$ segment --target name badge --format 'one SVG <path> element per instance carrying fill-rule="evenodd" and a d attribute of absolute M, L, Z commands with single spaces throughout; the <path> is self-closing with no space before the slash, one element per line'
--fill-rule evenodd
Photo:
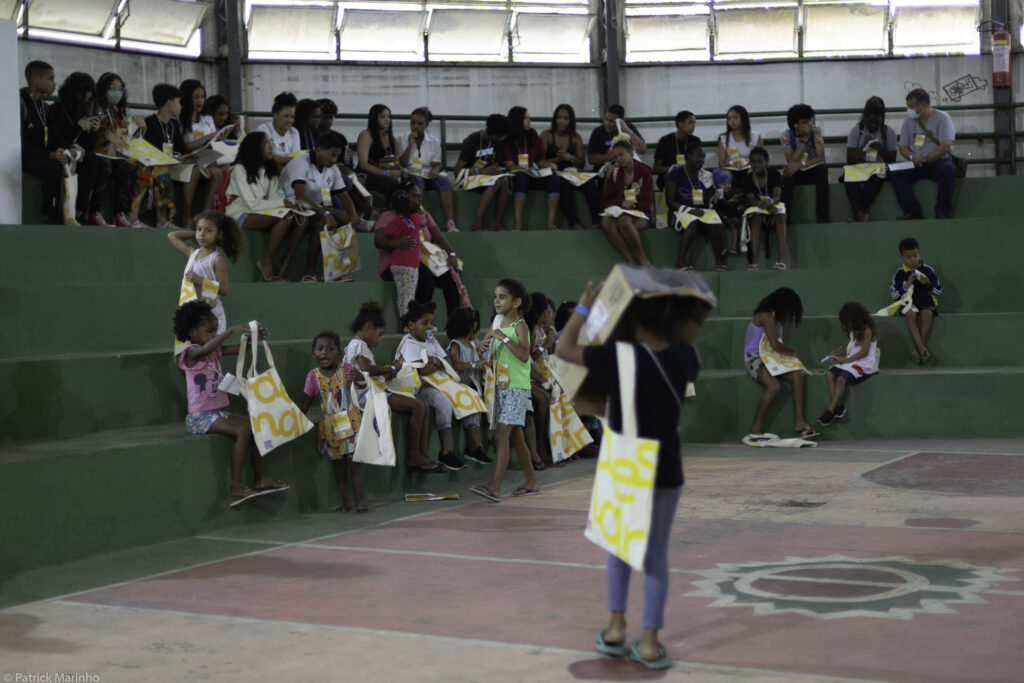
<path fill-rule="evenodd" d="M 219 282 L 217 281 L 204 278 L 202 282 L 200 295 L 202 300 L 211 305 L 216 302 L 219 294 Z"/>
<path fill-rule="evenodd" d="M 518 154 L 518 165 L 523 168 L 529 167 L 529 154 Z"/>
<path fill-rule="evenodd" d="M 422 171 L 423 167 L 423 163 L 421 158 L 416 157 L 412 157 L 410 161 L 410 170 L 414 173 L 419 175 Z"/>
<path fill-rule="evenodd" d="M 727 150 L 727 154 L 730 159 L 736 158 L 740 156 L 739 155 L 738 149 L 734 148 L 730 148 L 728 149 Z"/>
<path fill-rule="evenodd" d="M 162 151 L 166 154 L 173 154 L 173 145 L 169 142 L 164 142 L 162 145 Z"/>
<path fill-rule="evenodd" d="M 801 158 L 802 162 L 806 163 L 808 160 L 808 155 L 805 151 L 805 153 L 803 153 Z"/>
<path fill-rule="evenodd" d="M 685 160 L 685 155 L 681 154 L 677 154 L 675 158 L 676 164 L 680 165 L 684 164 Z"/>
<path fill-rule="evenodd" d="M 486 163 L 485 161 L 481 159 L 477 159 L 474 164 L 474 167 L 478 169 L 482 169 L 486 167 Z"/>
<path fill-rule="evenodd" d="M 771 201 L 771 198 L 767 196 L 763 195 L 760 195 L 759 198 L 760 201 Z"/>
<path fill-rule="evenodd" d="M 496 370 L 497 370 L 495 379 L 496 387 L 499 389 L 507 389 L 510 385 L 510 376 L 509 365 L 505 364 L 498 364 Z"/>
<path fill-rule="evenodd" d="M 331 197 L 329 188 L 325 187 L 321 187 L 321 196 L 322 204 L 327 205 L 331 204 Z"/>
<path fill-rule="evenodd" d="M 926 137 L 924 134 L 919 133 L 915 135 L 913 147 L 916 149 L 920 149 L 924 146 Z"/>
<path fill-rule="evenodd" d="M 200 128 L 193 128 L 192 133 L 194 140 L 198 140 L 204 136 L 204 131 Z"/>
<path fill-rule="evenodd" d="M 703 189 L 694 188 L 692 191 L 692 201 L 695 206 L 702 206 L 704 203 L 704 193 Z"/>
<path fill-rule="evenodd" d="M 865 157 L 867 161 L 872 163 L 876 161 L 878 156 L 877 150 L 872 148 L 866 152 Z"/>
<path fill-rule="evenodd" d="M 637 200 L 637 192 L 635 188 L 631 187 L 624 190 L 624 201 L 631 201 L 635 203 Z"/>

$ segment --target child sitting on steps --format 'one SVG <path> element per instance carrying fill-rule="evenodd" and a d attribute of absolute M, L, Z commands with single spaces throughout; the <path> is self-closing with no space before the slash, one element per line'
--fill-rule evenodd
<path fill-rule="evenodd" d="M 829 407 L 817 421 L 823 425 L 829 425 L 836 419 L 845 417 L 847 412 L 841 401 L 847 385 L 853 385 L 861 382 L 876 373 L 878 328 L 866 307 L 858 302 L 846 302 L 839 311 L 839 320 L 843 330 L 848 334 L 850 343 L 847 349 L 836 349 L 832 351 L 831 357 L 835 362 L 825 374 L 831 399 Z"/>

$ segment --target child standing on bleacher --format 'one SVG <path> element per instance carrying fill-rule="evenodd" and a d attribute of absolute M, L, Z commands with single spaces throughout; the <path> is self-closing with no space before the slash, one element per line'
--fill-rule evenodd
<path fill-rule="evenodd" d="M 195 291 L 194 298 L 204 301 L 210 305 L 213 314 L 218 322 L 218 333 L 226 329 L 226 318 L 221 298 L 228 294 L 228 279 L 226 261 L 219 249 L 223 250 L 233 263 L 237 261 L 241 247 L 241 235 L 235 220 L 215 211 L 207 211 L 196 218 L 194 230 L 180 230 L 169 233 L 168 238 L 174 247 L 190 258 L 191 268 L 185 275 L 185 280 L 193 285 Z M 195 249 L 188 245 L 186 240 L 192 240 L 196 245 Z"/>
<path fill-rule="evenodd" d="M 487 361 L 480 357 L 477 338 L 480 328 L 480 319 L 479 312 L 466 306 L 455 310 L 448 318 L 445 331 L 450 341 L 448 348 L 448 352 L 452 367 L 460 374 L 460 381 L 467 386 L 474 389 L 480 394 L 484 394 L 484 381 L 482 373 Z M 464 457 L 481 464 L 492 464 L 493 460 L 486 455 L 481 442 L 479 420 L 477 415 L 476 426 L 471 428 L 467 422 L 465 428 L 467 439 L 467 450 Z"/>
<path fill-rule="evenodd" d="M 217 319 L 209 305 L 201 301 L 189 301 L 176 310 L 173 321 L 175 337 L 189 342 L 178 359 L 178 366 L 185 373 L 188 402 L 188 412 L 185 423 L 189 432 L 195 434 L 225 434 L 236 440 L 231 453 L 231 483 L 228 494 L 234 499 L 233 507 L 253 497 L 286 490 L 290 486 L 266 476 L 262 458 L 254 443 L 251 424 L 247 416 L 230 413 L 227 409 L 229 402 L 228 395 L 218 387 L 223 376 L 220 361 L 223 355 L 233 355 L 239 352 L 239 344 L 223 345 L 232 334 L 248 330 L 248 324 L 240 324 L 219 332 Z M 243 480 L 243 471 L 246 454 L 250 456 L 254 472 L 253 488 L 246 486 Z M 258 333 L 262 340 L 266 337 L 266 330 L 261 326 Z M 241 343 L 246 343 L 247 335 L 242 334 Z"/>
<path fill-rule="evenodd" d="M 931 358 L 927 345 L 934 317 L 938 314 L 937 309 L 938 296 L 943 292 L 935 270 L 924 263 L 921 258 L 918 241 L 913 238 L 905 238 L 899 244 L 899 251 L 903 264 L 894 274 L 891 285 L 891 295 L 894 300 L 899 300 L 912 289 L 912 299 L 910 308 L 905 314 L 907 322 L 915 347 L 910 353 L 919 364 L 923 364 Z M 901 308 L 899 314 L 904 315 Z"/>
<path fill-rule="evenodd" d="M 350 512 L 353 508 L 358 512 L 369 512 L 364 500 L 363 485 L 364 481 L 362 464 L 353 461 L 359 427 L 354 411 L 350 411 L 348 386 L 353 372 L 352 365 L 340 365 L 339 360 L 342 350 L 340 337 L 334 332 L 326 331 L 318 334 L 313 340 L 312 353 L 317 366 L 308 373 L 305 381 L 304 394 L 300 409 L 305 414 L 315 398 L 319 398 L 321 413 L 318 432 L 319 451 L 331 462 L 337 487 L 342 498 L 342 504 L 336 511 L 343 513 Z M 347 429 L 351 434 L 344 436 L 338 435 L 333 418 L 342 418 L 338 421 L 344 431 L 344 422 L 348 423 Z M 348 483 L 351 478 L 352 492 L 350 496 Z"/>
<path fill-rule="evenodd" d="M 849 343 L 845 350 L 840 348 L 833 350 L 830 356 L 834 363 L 825 374 L 831 399 L 829 407 L 817 421 L 823 425 L 830 425 L 835 419 L 844 418 L 847 412 L 841 401 L 847 385 L 858 384 L 877 372 L 877 348 L 878 330 L 877 325 L 864 305 L 858 302 L 846 302 L 839 311 L 839 320 L 843 330 L 849 336 Z"/>

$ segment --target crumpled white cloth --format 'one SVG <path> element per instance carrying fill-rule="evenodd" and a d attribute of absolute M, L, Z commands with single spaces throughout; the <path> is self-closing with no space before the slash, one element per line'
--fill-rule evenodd
<path fill-rule="evenodd" d="M 749 434 L 743 437 L 742 442 L 747 446 L 762 448 L 767 447 L 782 448 L 816 447 L 818 444 L 814 441 L 798 437 L 784 439 L 775 434 L 769 433 L 762 434 Z"/>

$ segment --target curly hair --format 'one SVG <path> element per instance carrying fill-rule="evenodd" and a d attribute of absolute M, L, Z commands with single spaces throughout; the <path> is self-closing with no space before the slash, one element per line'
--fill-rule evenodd
<path fill-rule="evenodd" d="M 197 299 L 185 303 L 176 310 L 173 317 L 173 329 L 175 338 L 184 341 L 192 341 L 191 332 L 199 327 L 202 323 L 210 320 L 218 322 L 210 305 Z"/>
<path fill-rule="evenodd" d="M 89 74 L 82 72 L 74 72 L 68 75 L 57 91 L 59 100 L 73 120 L 77 121 L 81 117 L 94 115 L 97 105 L 95 95 L 96 91 L 95 82 Z M 91 102 L 86 99 L 87 94 L 93 94 Z"/>
<path fill-rule="evenodd" d="M 406 313 L 400 319 L 400 324 L 405 327 L 429 314 L 434 314 L 436 307 L 436 303 L 432 302 L 419 303 L 415 301 L 411 301 L 408 306 Z"/>
<path fill-rule="evenodd" d="M 461 307 L 453 311 L 448 318 L 445 329 L 446 334 L 450 341 L 467 336 L 473 332 L 474 326 L 479 330 L 480 322 L 480 316 L 479 311 L 466 307 Z"/>
<path fill-rule="evenodd" d="M 192 229 L 195 230 L 201 220 L 209 220 L 217 227 L 219 234 L 216 242 L 224 251 L 232 263 L 236 263 L 244 246 L 245 239 L 235 219 L 217 211 L 210 210 L 202 212 L 194 218 Z"/>
<path fill-rule="evenodd" d="M 272 114 L 276 114 L 285 108 L 290 107 L 296 107 L 297 101 L 295 95 L 290 92 L 282 92 L 275 96 L 272 107 Z"/>
<path fill-rule="evenodd" d="M 872 334 L 872 338 L 877 338 L 878 334 L 878 328 L 876 323 L 866 307 L 862 303 L 851 301 L 845 303 L 839 311 L 838 315 L 843 331 L 847 333 L 852 332 L 855 337 L 859 338 L 865 329 L 870 329 Z"/>
<path fill-rule="evenodd" d="M 349 326 L 350 331 L 354 334 L 358 333 L 368 322 L 374 327 L 383 329 L 385 325 L 382 306 L 374 300 L 370 299 L 362 304 L 357 315 L 352 321 Z"/>
<path fill-rule="evenodd" d="M 802 302 L 798 294 L 792 288 L 784 287 L 775 290 L 760 301 L 754 311 L 755 315 L 762 312 L 772 312 L 779 322 L 792 322 L 797 325 L 801 322 L 803 310 Z"/>
<path fill-rule="evenodd" d="M 510 278 L 502 278 L 496 283 L 496 287 L 502 287 L 507 290 L 513 299 L 521 299 L 521 304 L 518 310 L 518 314 L 525 317 L 531 307 L 531 301 L 525 286 L 518 280 Z"/>
<path fill-rule="evenodd" d="M 317 334 L 313 339 L 311 346 L 311 350 L 315 350 L 317 342 L 322 338 L 330 339 L 335 345 L 339 352 L 343 350 L 340 336 L 336 333 L 328 330 L 329 331 L 323 331 Z"/>
<path fill-rule="evenodd" d="M 787 124 L 790 129 L 795 129 L 798 121 L 805 120 L 813 122 L 815 115 L 814 109 L 809 105 L 801 103 L 791 106 L 787 111 Z"/>

